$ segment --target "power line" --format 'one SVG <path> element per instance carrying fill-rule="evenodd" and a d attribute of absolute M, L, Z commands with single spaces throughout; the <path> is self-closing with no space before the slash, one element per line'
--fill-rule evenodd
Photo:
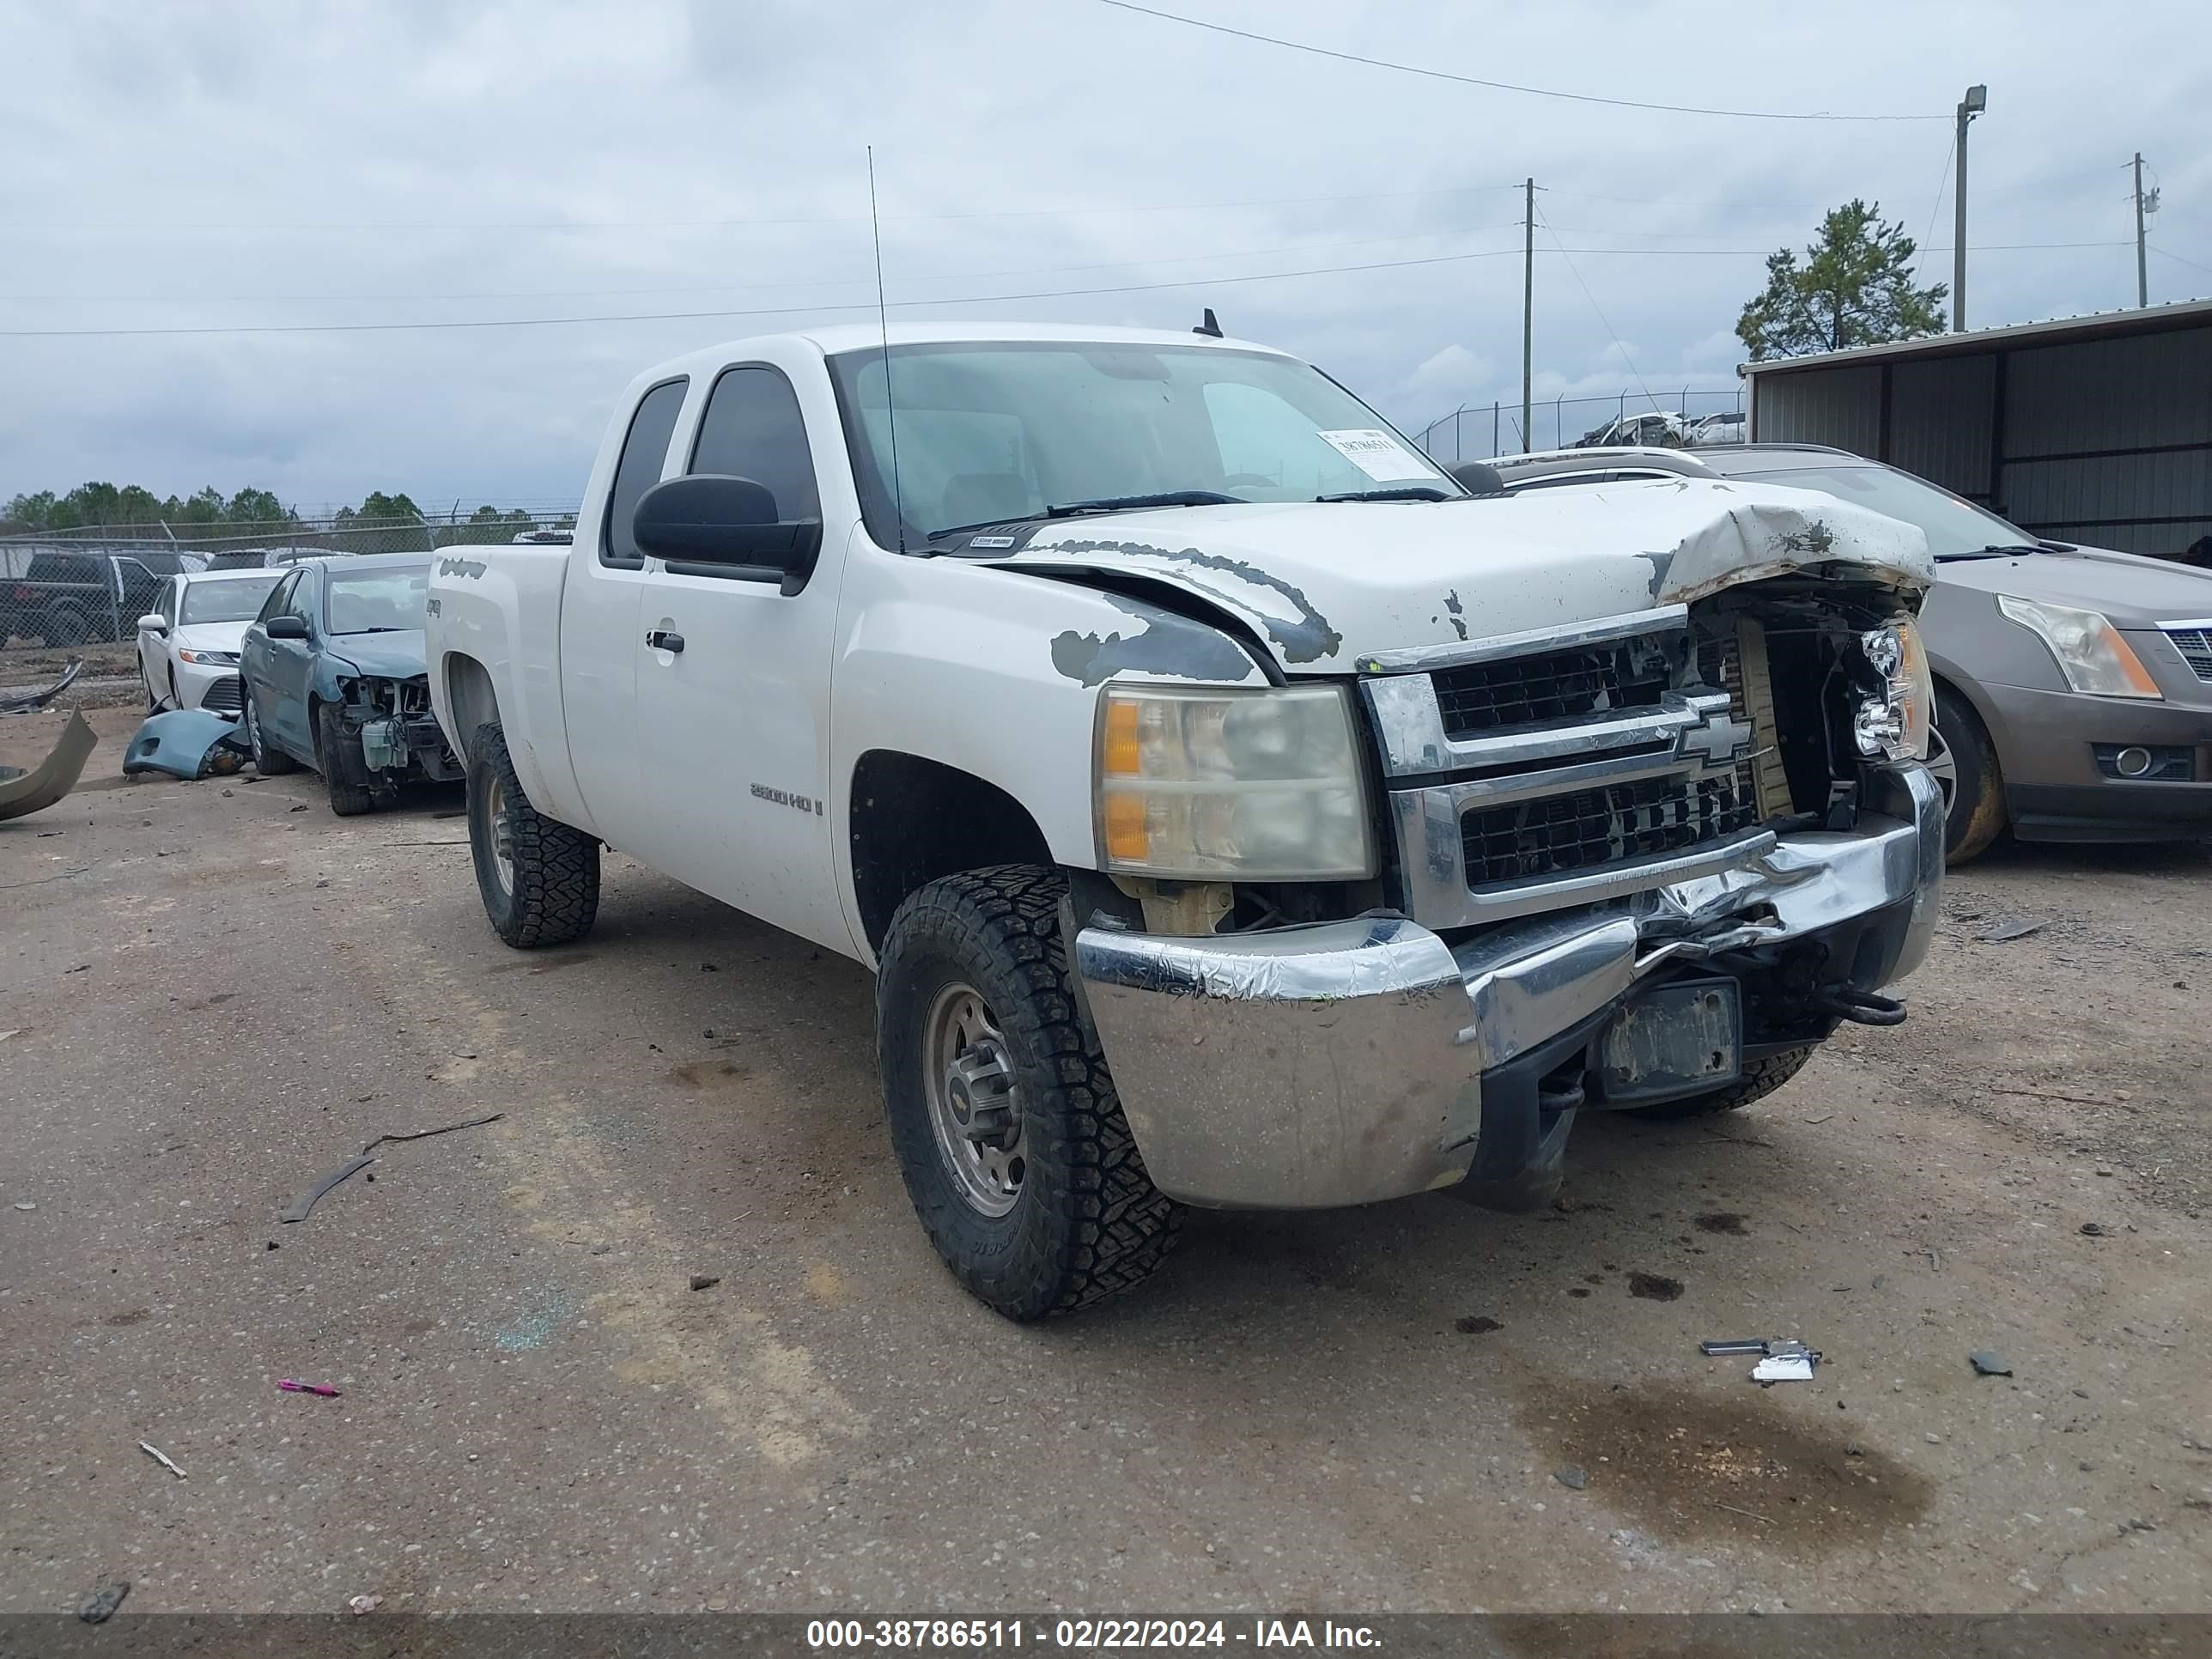
<path fill-rule="evenodd" d="M 704 320 L 811 313 L 860 313 L 877 309 L 872 301 L 684 312 L 411 321 L 0 330 L 0 338 L 109 337 L 420 331 L 539 327 L 576 325 Z M 891 308 L 997 303 L 1069 297 L 1091 297 L 1398 270 L 1509 257 L 1522 250 L 1508 248 L 1286 271 L 1237 273 L 1158 282 L 1004 294 L 942 296 L 890 301 Z M 1656 249 L 1565 247 L 1553 236 L 1554 250 L 1563 256 L 1586 255 L 1764 257 L 1770 250 L 1759 248 Z M 1994 245 L 1976 251 L 2126 246 L 2123 241 L 2094 243 Z"/>
<path fill-rule="evenodd" d="M 588 324 L 706 320 L 817 313 L 854 313 L 877 310 L 876 302 L 872 301 L 726 310 L 515 319 L 491 319 L 430 321 L 28 330 L 0 330 L 0 337 L 67 337 L 406 331 L 550 326 Z M 888 302 L 891 309 L 1115 295 L 1435 265 L 1517 254 L 1517 248 L 1315 269 L 1012 294 L 951 296 Z"/>
<path fill-rule="evenodd" d="M 2212 266 L 2172 252 L 2154 243 L 2149 243 L 2148 246 L 2148 251 L 2197 270 L 2212 273 Z"/>
<path fill-rule="evenodd" d="M 151 235 L 253 233 L 285 234 L 311 230 L 362 233 L 390 230 L 481 232 L 526 230 L 782 228 L 866 223 L 866 216 L 836 216 L 689 220 L 556 220 L 520 222 L 368 222 L 364 221 L 155 223 L 141 221 L 18 222 L 9 227 L 13 231 L 118 231 Z M 1208 211 L 1253 207 L 1308 205 L 1496 192 L 1520 188 L 1516 185 L 1443 187 L 1430 190 L 1171 204 L 1089 206 L 1057 206 L 883 216 L 888 222 L 923 222 L 1042 216 L 1105 216 L 1166 212 Z"/>
<path fill-rule="evenodd" d="M 0 295 L 0 302 L 195 304 L 250 304 L 387 299 L 410 301 L 672 295 L 866 286 L 872 278 L 806 279 L 753 284 L 700 284 L 637 289 L 489 291 L 392 295 L 356 293 L 321 295 Z M 1394 237 L 1283 245 L 1270 248 L 1230 250 L 1202 254 L 1168 255 L 1101 264 L 907 276 L 901 280 L 913 283 L 1051 275 L 1300 252 L 1376 246 L 1471 234 L 1487 229 L 1518 227 L 1518 221 Z M 1764 246 L 1677 247 L 1579 246 L 1555 248 L 1561 254 L 1752 258 L 1765 257 L 1775 250 Z M 1975 245 L 1974 252 L 2051 251 L 2126 246 L 2128 240 L 2116 239 L 2095 241 Z M 1263 280 L 1268 277 L 1324 273 L 1281 272 L 1188 279 L 1194 283 Z M 1025 297 L 987 295 L 906 300 L 891 303 L 905 306 L 964 303 L 977 299 Z M 1437 262 L 1419 259 L 1344 268 L 1352 270 L 1375 270 Z M 1496 257 L 1516 249 L 1476 251 L 1443 258 L 1457 259 Z M 758 313 L 732 312 L 683 314 L 762 314 L 793 307 L 771 307 Z M 1641 232 L 1607 232 L 1581 227 L 1585 234 L 1635 235 Z M 1920 248 L 1924 252 L 1948 252 L 1948 246 Z M 1077 292 L 1130 291 L 1111 289 Z M 1549 230 L 1571 230 L 1546 223 Z"/>
<path fill-rule="evenodd" d="M 1637 380 L 1638 385 L 1655 412 L 1665 413 L 1645 384 L 1627 347 L 1610 322 L 1565 248 L 1547 220 L 1539 216 L 1556 249 L 1560 252 L 1571 272 Z"/>
<path fill-rule="evenodd" d="M 799 278 L 756 283 L 711 283 L 633 289 L 485 291 L 395 295 L 391 294 L 152 295 L 130 295 L 64 294 L 0 295 L 0 302 L 32 302 L 198 304 L 266 303 L 362 300 L 451 301 L 651 295 L 864 286 L 873 279 L 862 276 L 848 278 Z M 908 273 L 900 279 L 907 283 L 974 280 L 1066 274 L 1231 258 L 1263 257 L 1277 253 L 1376 246 L 1477 234 L 1492 228 L 1518 228 L 1518 220 L 1354 240 L 1312 241 L 1197 254 L 1170 254 L 1145 258 L 1084 265 L 960 272 Z"/>
<path fill-rule="evenodd" d="M 1182 15 L 1123 0 L 1097 0 L 1098 3 L 1191 27 L 1338 60 L 1494 90 L 1650 112 L 1790 121 L 1899 122 L 1949 119 L 1948 116 L 1908 114 L 1869 114 L 1755 111 L 1673 105 L 1602 96 L 1499 82 L 1331 49 Z"/>

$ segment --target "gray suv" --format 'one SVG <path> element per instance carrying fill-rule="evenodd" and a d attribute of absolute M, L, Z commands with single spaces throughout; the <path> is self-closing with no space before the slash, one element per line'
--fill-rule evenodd
<path fill-rule="evenodd" d="M 1720 449 L 1576 448 L 1508 457 L 1468 467 L 1470 487 L 1506 490 L 1638 484 L 1679 477 L 1745 478 L 1823 492 L 1921 527 L 1940 568 L 1920 620 L 1936 684 L 1936 732 L 1929 763 L 1946 793 L 1948 853 L 1954 864 L 1975 856 L 2007 829 L 2022 839 L 2063 841 L 2171 841 L 2212 835 L 2212 573 L 2121 552 L 2039 540 L 1996 515 L 1912 474 L 1844 451 L 1816 446 L 1752 443 Z"/>

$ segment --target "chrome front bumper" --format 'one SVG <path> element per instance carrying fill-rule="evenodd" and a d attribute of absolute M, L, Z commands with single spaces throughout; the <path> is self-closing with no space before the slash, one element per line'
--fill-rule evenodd
<path fill-rule="evenodd" d="M 1514 1068 L 1626 1000 L 1645 977 L 1661 969 L 1850 929 L 1844 982 L 1867 992 L 1904 977 L 1923 960 L 1936 918 L 1942 863 L 1942 806 L 1934 781 L 1923 767 L 1885 770 L 1855 831 L 1760 837 L 1738 865 L 1602 904 L 1523 920 L 1452 945 L 1402 916 L 1382 915 L 1243 934 L 1177 939 L 1085 926 L 1074 939 L 1076 968 L 1124 1109 L 1152 1180 L 1173 1198 L 1205 1206 L 1297 1209 L 1355 1205 L 1456 1184 L 1513 1145 L 1537 1146 L 1534 1081 Z"/>

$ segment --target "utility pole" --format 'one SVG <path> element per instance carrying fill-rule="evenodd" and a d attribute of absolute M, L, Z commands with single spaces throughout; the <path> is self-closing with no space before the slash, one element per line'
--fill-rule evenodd
<path fill-rule="evenodd" d="M 1956 173 L 1954 193 L 1954 276 L 1952 295 L 1952 332 L 1964 331 L 1966 325 L 1967 222 L 1967 160 L 1969 122 L 1986 108 L 1986 86 L 1978 84 L 1968 88 L 1956 110 Z"/>
<path fill-rule="evenodd" d="M 1531 431 L 1532 400 L 1533 261 L 1534 238 L 1534 184 L 1532 176 L 1524 184 L 1524 313 L 1522 418 L 1522 451 L 1528 453 L 1533 447 Z"/>
<path fill-rule="evenodd" d="M 2143 158 L 2138 151 L 2134 156 L 2134 197 L 2139 307 L 2148 307 L 2147 258 L 2146 243 L 2147 216 L 2156 211 L 2159 192 L 2154 186 L 2147 196 L 2143 187 Z"/>

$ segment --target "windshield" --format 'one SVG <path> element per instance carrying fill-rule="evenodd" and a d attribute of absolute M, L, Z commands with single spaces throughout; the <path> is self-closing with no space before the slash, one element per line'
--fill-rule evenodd
<path fill-rule="evenodd" d="M 1924 532 L 1931 555 L 1938 559 L 1976 554 L 1992 547 L 2034 547 L 2034 538 L 1997 516 L 1911 474 L 1887 466 L 1843 463 L 1730 475 L 1820 491 L 1917 526 Z"/>
<path fill-rule="evenodd" d="M 1169 494 L 1200 493 L 1245 501 L 1308 501 L 1321 496 L 1425 487 L 1454 497 L 1465 492 L 1351 395 L 1310 366 L 1271 355 L 1220 349 L 1080 343 L 987 343 L 892 347 L 830 357 L 869 531 L 881 546 L 898 544 L 890 465 L 895 413 L 898 495 L 909 544 L 945 530 L 1045 515 L 1049 507 Z M 896 410 L 886 410 L 886 371 L 892 376 Z"/>
<path fill-rule="evenodd" d="M 263 601 L 283 573 L 272 571 L 264 577 L 190 583 L 185 588 L 179 620 L 183 625 L 249 622 L 258 615 Z"/>
<path fill-rule="evenodd" d="M 369 571 L 328 577 L 325 602 L 326 629 L 331 635 L 422 629 L 424 626 L 428 566 L 386 567 Z"/>

